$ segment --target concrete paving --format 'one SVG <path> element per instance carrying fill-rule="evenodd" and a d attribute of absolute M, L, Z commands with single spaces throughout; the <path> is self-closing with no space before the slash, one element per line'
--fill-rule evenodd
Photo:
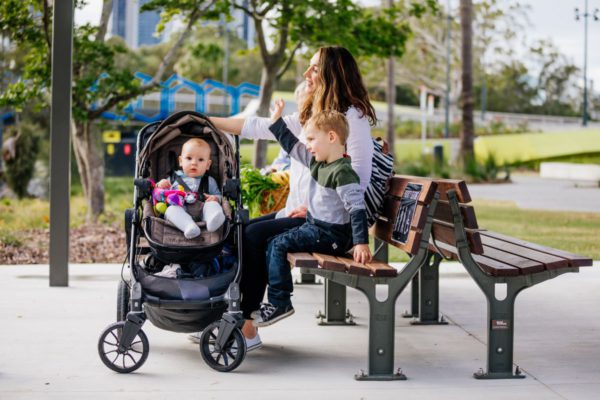
<path fill-rule="evenodd" d="M 116 288 L 120 273 L 119 265 L 70 265 L 70 288 L 48 288 L 48 266 L 0 266 L 0 399 L 162 399 L 185 398 L 218 399 L 422 399 L 596 399 L 600 387 L 600 262 L 592 268 L 583 268 L 579 274 L 567 274 L 527 290 L 517 299 L 515 361 L 527 376 L 524 380 L 477 381 L 471 375 L 485 364 L 485 298 L 460 265 L 448 263 L 441 266 L 441 310 L 450 322 L 448 326 L 413 326 L 399 315 L 409 307 L 409 290 L 402 294 L 397 305 L 395 361 L 408 377 L 407 381 L 377 382 L 356 382 L 353 374 L 367 366 L 368 313 L 366 299 L 359 292 L 348 289 L 348 306 L 356 318 L 357 326 L 333 327 L 316 326 L 314 315 L 322 307 L 323 286 L 297 286 L 294 298 L 296 315 L 261 331 L 264 347 L 248 354 L 243 364 L 233 373 L 219 373 L 212 370 L 202 361 L 197 347 L 189 342 L 185 335 L 157 329 L 148 322 L 144 327 L 150 342 L 150 354 L 146 363 L 135 373 L 122 375 L 110 371 L 101 363 L 96 350 L 98 335 L 115 318 Z"/>
<path fill-rule="evenodd" d="M 550 179 L 546 179 L 533 175 L 513 175 L 512 183 L 500 184 L 469 184 L 469 190 L 473 199 L 513 201 L 519 208 L 562 211 L 600 212 L 600 189 L 597 182 Z"/>

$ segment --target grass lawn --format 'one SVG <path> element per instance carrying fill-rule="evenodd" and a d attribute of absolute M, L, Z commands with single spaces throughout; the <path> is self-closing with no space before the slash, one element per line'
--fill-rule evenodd
<path fill-rule="evenodd" d="M 598 228 L 600 224 L 600 213 L 565 212 L 526 210 L 519 209 L 511 202 L 478 201 L 474 203 L 479 224 L 481 227 L 533 242 L 591 257 L 596 260 L 600 260 L 600 246 L 598 246 Z M 49 223 L 49 206 L 47 202 L 37 199 L 11 200 L 3 198 L 0 202 L 0 241 L 4 243 L 19 241 L 19 231 L 38 228 L 47 228 Z M 115 222 L 122 223 L 124 209 L 131 207 L 133 186 L 132 178 L 107 178 L 105 185 L 107 189 L 106 204 L 106 213 L 101 218 L 101 222 L 111 224 Z M 72 189 L 70 226 L 75 228 L 84 224 L 86 208 L 80 187 L 74 185 Z M 406 260 L 407 256 L 396 248 L 391 248 L 390 257 L 392 262 Z M 17 214 L 15 210 L 22 210 Z"/>
<path fill-rule="evenodd" d="M 600 213 L 566 212 L 518 209 L 513 202 L 475 201 L 474 205 L 478 222 L 480 227 L 532 242 L 582 255 L 589 256 L 595 260 L 600 260 L 600 246 L 598 246 L 598 235 L 600 224 Z M 390 261 L 405 261 L 409 258 L 402 252 L 395 248 L 390 248 Z"/>

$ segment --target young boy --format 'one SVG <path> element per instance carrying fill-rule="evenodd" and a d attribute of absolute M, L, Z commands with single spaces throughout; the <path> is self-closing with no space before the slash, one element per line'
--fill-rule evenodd
<path fill-rule="evenodd" d="M 274 237 L 269 243 L 267 251 L 268 273 L 268 303 L 263 303 L 260 309 L 252 314 L 254 325 L 258 327 L 269 325 L 295 313 L 290 300 L 293 286 L 290 268 L 287 261 L 287 252 L 318 252 L 337 255 L 342 255 L 354 245 L 353 255 L 356 262 L 364 263 L 371 261 L 371 255 L 368 245 L 367 221 L 364 201 L 364 193 L 359 184 L 359 178 L 352 168 L 349 158 L 344 157 L 346 140 L 348 136 L 348 124 L 344 115 L 335 111 L 327 111 L 316 114 L 305 125 L 306 145 L 302 144 L 288 129 L 281 117 L 284 104 L 282 100 L 277 100 L 271 118 L 273 122 L 270 129 L 282 146 L 290 155 L 310 168 L 312 179 L 307 187 L 309 203 L 306 223 L 301 226 Z"/>
<path fill-rule="evenodd" d="M 221 195 L 217 183 L 212 177 L 208 177 L 208 194 L 198 192 L 203 177 L 210 167 L 211 163 L 211 152 L 210 145 L 205 141 L 199 138 L 192 138 L 184 143 L 179 160 L 180 170 L 175 172 L 176 178 L 171 182 L 167 179 L 162 179 L 157 183 L 153 195 L 156 200 L 165 202 L 167 206 L 165 213 L 165 219 L 173 223 L 178 229 L 182 231 L 187 239 L 192 239 L 201 234 L 200 229 L 192 217 L 186 211 L 184 207 L 186 203 L 190 204 L 201 200 L 205 201 L 202 211 L 202 218 L 206 223 L 206 230 L 212 232 L 219 228 L 226 219 L 220 205 Z M 197 200 L 196 193 L 205 197 Z M 184 191 L 186 196 L 181 196 Z"/>

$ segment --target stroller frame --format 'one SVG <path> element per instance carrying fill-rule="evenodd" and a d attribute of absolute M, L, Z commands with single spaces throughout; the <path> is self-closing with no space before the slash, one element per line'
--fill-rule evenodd
<path fill-rule="evenodd" d="M 172 121 L 180 115 L 191 114 L 202 118 L 214 132 L 221 132 L 212 125 L 206 116 L 193 112 L 181 112 L 171 116 L 164 121 L 148 124 L 139 131 L 136 142 L 136 176 L 133 197 L 134 208 L 126 210 L 125 221 L 128 245 L 128 256 L 131 279 L 129 283 L 123 278 L 119 285 L 117 322 L 108 326 L 101 335 L 98 344 L 99 357 L 107 367 L 119 373 L 127 373 L 135 371 L 145 362 L 149 352 L 148 340 L 142 328 L 147 318 L 144 308 L 144 303 L 159 309 L 176 310 L 197 310 L 217 308 L 226 304 L 226 310 L 218 321 L 213 322 L 204 329 L 201 339 L 200 348 L 203 359 L 211 368 L 225 372 L 230 371 L 238 367 L 244 359 L 246 351 L 246 344 L 240 329 L 245 322 L 240 307 L 240 284 L 243 258 L 241 245 L 243 226 L 248 220 L 248 211 L 243 208 L 240 184 L 240 145 L 238 136 L 234 136 L 234 155 L 236 164 L 233 178 L 227 179 L 223 185 L 223 197 L 235 200 L 235 208 L 232 213 L 232 221 L 234 240 L 237 245 L 237 261 L 235 275 L 224 294 L 204 300 L 167 300 L 145 293 L 136 272 L 138 257 L 144 254 L 139 246 L 141 235 L 142 219 L 140 212 L 143 200 L 148 198 L 151 192 L 150 184 L 147 179 L 139 177 L 140 171 L 140 159 L 137 155 L 152 136 L 167 121 Z M 230 234 L 228 225 L 226 235 L 223 240 Z M 111 350 L 107 352 L 106 345 L 111 345 Z"/>

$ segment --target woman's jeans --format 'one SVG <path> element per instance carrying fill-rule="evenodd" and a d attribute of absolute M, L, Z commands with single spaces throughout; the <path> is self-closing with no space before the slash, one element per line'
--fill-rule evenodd
<path fill-rule="evenodd" d="M 240 286 L 242 296 L 241 307 L 243 314 L 246 319 L 251 319 L 250 315 L 253 311 L 258 310 L 263 299 L 267 284 L 267 262 L 266 258 L 267 246 L 271 238 L 303 224 L 307 220 L 304 218 L 283 218 L 275 219 L 275 212 L 252 220 L 244 228 L 242 244 L 243 257 L 242 262 L 242 275 Z"/>

